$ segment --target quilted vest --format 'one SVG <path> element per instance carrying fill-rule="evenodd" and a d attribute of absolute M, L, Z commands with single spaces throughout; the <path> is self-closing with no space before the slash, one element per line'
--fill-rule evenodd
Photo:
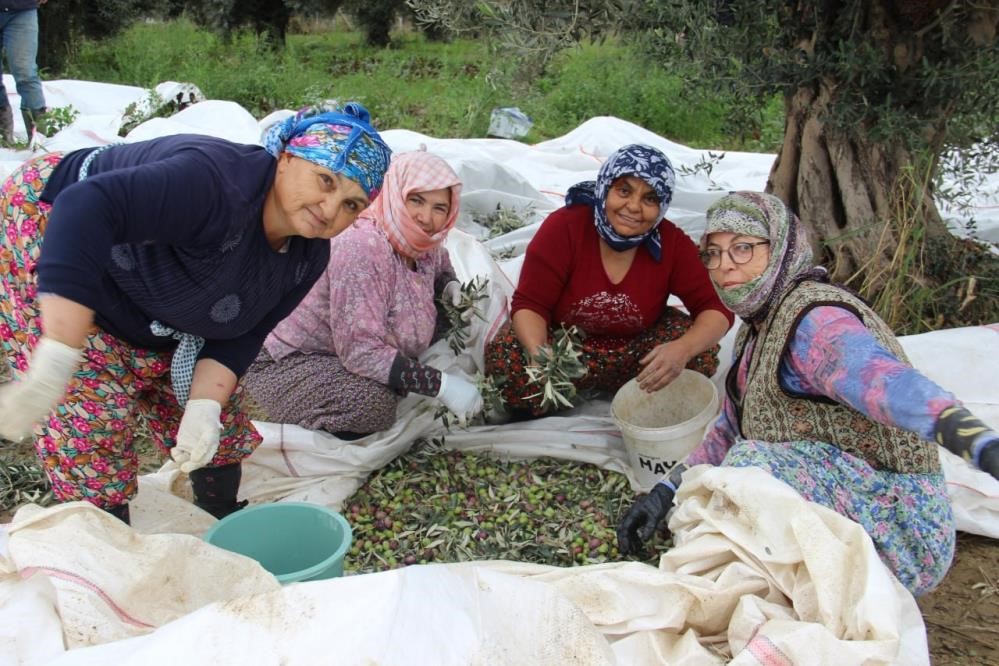
<path fill-rule="evenodd" d="M 741 401 L 737 401 L 736 373 L 753 327 L 742 326 L 735 344 L 738 356 L 727 378 L 728 395 L 738 407 L 742 435 L 746 438 L 771 442 L 806 440 L 826 442 L 868 462 L 876 469 L 907 473 L 932 473 L 941 471 L 936 445 L 900 428 L 879 424 L 851 407 L 822 396 L 793 394 L 781 387 L 779 380 L 780 364 L 800 320 L 812 308 L 824 305 L 841 307 L 854 313 L 882 345 L 907 364 L 908 360 L 891 330 L 861 299 L 838 287 L 824 283 L 804 281 L 789 290 L 760 326 L 748 369 L 746 389 Z"/>

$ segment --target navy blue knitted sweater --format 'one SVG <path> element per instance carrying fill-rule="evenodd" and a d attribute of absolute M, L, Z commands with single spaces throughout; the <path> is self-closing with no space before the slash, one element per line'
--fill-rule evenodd
<path fill-rule="evenodd" d="M 293 236 L 285 252 L 276 252 L 266 241 L 262 220 L 263 205 L 274 178 L 277 161 L 260 146 L 244 145 L 206 136 L 180 135 L 111 147 L 93 159 L 87 179 L 78 182 L 79 168 L 90 149 L 69 153 L 53 172 L 40 198 L 52 204 L 38 268 L 40 293 L 54 293 L 94 309 L 98 326 L 136 346 L 157 349 L 173 347 L 176 343 L 152 334 L 150 324 L 154 319 L 177 330 L 207 338 L 199 357 L 216 359 L 240 377 L 258 353 L 268 332 L 299 303 L 326 267 L 330 241 Z"/>

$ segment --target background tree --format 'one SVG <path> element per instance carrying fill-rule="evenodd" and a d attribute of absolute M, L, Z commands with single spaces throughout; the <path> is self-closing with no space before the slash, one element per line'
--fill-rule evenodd
<path fill-rule="evenodd" d="M 100 2 L 90 2 L 83 0 L 50 0 L 39 8 L 39 47 L 37 63 L 43 70 L 60 71 L 71 54 L 73 45 L 81 38 L 102 39 L 113 36 L 140 16 L 152 12 L 163 11 L 170 0 L 104 0 Z"/>
<path fill-rule="evenodd" d="M 268 48 L 279 49 L 284 47 L 291 17 L 296 14 L 304 14 L 333 17 L 343 4 L 341 0 L 173 0 L 183 4 L 183 9 L 195 22 L 228 38 L 240 30 L 251 29 L 261 40 L 261 44 Z"/>
<path fill-rule="evenodd" d="M 390 31 L 399 20 L 410 18 L 411 12 L 404 0 L 166 0 L 182 4 L 186 13 L 197 23 L 228 37 L 240 30 L 249 29 L 261 37 L 264 45 L 273 48 L 283 48 L 291 17 L 295 15 L 307 15 L 331 18 L 341 10 L 353 19 L 364 32 L 368 44 L 383 47 L 390 45 Z M 430 39 L 444 39 L 448 34 L 442 25 L 428 23 L 424 30 Z"/>
<path fill-rule="evenodd" d="M 711 81 L 716 92 L 740 100 L 732 128 L 750 129 L 761 107 L 779 94 L 786 103 L 785 137 L 765 187 L 787 201 L 812 228 L 816 253 L 838 281 L 857 287 L 900 332 L 999 320 L 999 268 L 994 255 L 949 233 L 933 200 L 939 192 L 942 159 L 973 185 L 975 173 L 995 171 L 999 162 L 999 61 L 996 37 L 999 9 L 995 2 L 959 0 L 695 0 L 599 1 L 489 0 L 468 4 L 452 0 L 408 0 L 418 17 L 454 19 L 458 27 L 485 26 L 513 46 L 534 40 L 535 50 L 551 52 L 583 35 L 618 27 L 623 39 L 644 39 L 655 62 L 688 78 L 702 88 Z M 538 29 L 539 25 L 550 26 L 548 38 Z"/>
<path fill-rule="evenodd" d="M 645 29 L 649 16 L 636 21 L 643 4 L 640 0 L 558 0 L 551 2 L 543 0 L 489 0 L 482 2 L 465 2 L 461 0 L 406 0 L 418 25 L 438 30 L 442 27 L 451 34 L 473 34 L 488 33 L 499 39 L 493 43 L 501 60 L 507 60 L 512 56 L 518 60 L 516 77 L 525 82 L 532 81 L 544 73 L 550 60 L 558 51 L 576 44 L 585 39 L 597 40 L 612 32 L 625 29 L 625 24 L 631 22 L 630 30 Z"/>
<path fill-rule="evenodd" d="M 669 0 L 647 3 L 656 52 L 668 62 L 686 61 L 688 71 L 715 81 L 718 87 L 747 101 L 741 108 L 744 122 L 775 93 L 783 96 L 786 114 L 784 140 L 768 179 L 767 189 L 788 202 L 812 228 L 815 249 L 836 280 L 856 286 L 894 326 L 908 323 L 916 329 L 958 324 L 971 320 L 994 321 L 999 317 L 999 277 L 995 257 L 953 236 L 942 220 L 934 200 L 941 173 L 941 157 L 954 156 L 950 166 L 969 172 L 995 170 L 999 159 L 999 61 L 996 38 L 999 8 L 995 3 L 942 0 L 905 1 L 901 0 L 736 0 L 713 3 Z"/>
<path fill-rule="evenodd" d="M 347 0 L 344 10 L 354 18 L 365 33 L 367 43 L 373 46 L 384 47 L 390 44 L 390 32 L 394 24 L 400 15 L 409 11 L 404 0 Z"/>

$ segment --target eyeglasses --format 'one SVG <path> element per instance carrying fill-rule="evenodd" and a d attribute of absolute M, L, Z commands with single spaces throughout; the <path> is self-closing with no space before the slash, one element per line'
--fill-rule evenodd
<path fill-rule="evenodd" d="M 700 257 L 705 267 L 710 270 L 716 269 L 720 267 L 723 252 L 727 253 L 732 262 L 737 265 L 747 264 L 753 257 L 755 247 L 763 245 L 769 245 L 770 241 L 766 240 L 752 243 L 748 242 L 741 242 L 732 244 L 726 251 L 716 247 L 710 247 L 700 253 Z"/>

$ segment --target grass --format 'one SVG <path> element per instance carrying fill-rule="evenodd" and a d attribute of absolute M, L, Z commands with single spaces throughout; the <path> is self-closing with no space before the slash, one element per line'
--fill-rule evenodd
<path fill-rule="evenodd" d="M 981 325 L 999 321 L 999 258 L 985 245 L 969 239 L 960 239 L 947 234 L 930 234 L 923 207 L 923 193 L 930 188 L 928 171 L 913 165 L 900 175 L 892 194 L 892 220 L 882 224 L 877 251 L 853 278 L 859 281 L 858 290 L 897 335 L 909 335 L 947 328 Z"/>
<path fill-rule="evenodd" d="M 681 80 L 644 61 L 637 48 L 619 43 L 586 44 L 559 55 L 544 76 L 528 85 L 516 84 L 511 62 L 493 53 L 485 40 L 456 40 L 450 43 L 432 42 L 412 31 L 393 34 L 393 48 L 379 49 L 364 45 L 362 33 L 350 31 L 333 22 L 289 36 L 284 51 L 271 51 L 252 34 L 242 33 L 228 42 L 184 19 L 165 23 L 138 23 L 112 40 L 82 42 L 61 77 L 151 87 L 168 80 L 194 82 L 209 98 L 235 101 L 259 118 L 276 109 L 291 108 L 326 99 L 355 99 L 367 105 L 378 127 L 409 129 L 437 137 L 462 138 L 486 136 L 491 109 L 501 106 L 518 106 L 536 122 L 526 141 L 534 142 L 565 134 L 590 117 L 611 115 L 628 120 L 677 142 L 704 148 L 776 150 L 781 134 L 765 133 L 765 146 L 730 137 L 727 126 L 728 102 L 717 97 L 694 103 L 681 92 Z M 782 128 L 783 110 L 776 104 L 768 114 L 770 127 Z"/>

